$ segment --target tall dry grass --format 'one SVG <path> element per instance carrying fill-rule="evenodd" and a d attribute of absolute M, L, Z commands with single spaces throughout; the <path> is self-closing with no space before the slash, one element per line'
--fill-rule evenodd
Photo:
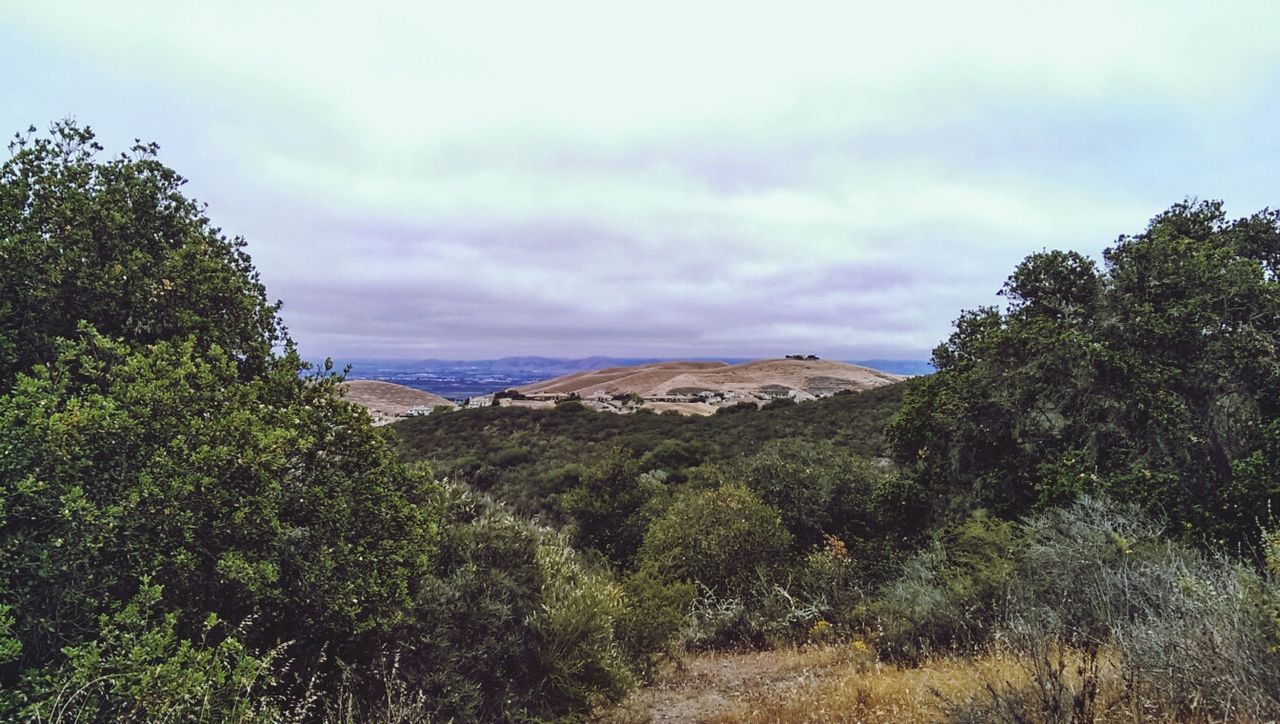
<path fill-rule="evenodd" d="M 990 704 L 997 692 L 1032 690 L 1033 678 L 1028 662 L 1006 651 L 993 651 L 978 657 L 945 657 L 929 659 L 917 667 L 878 663 L 872 655 L 856 657 L 799 687 L 774 687 L 761 691 L 709 720 L 715 722 L 911 722 L 983 720 L 982 714 L 992 714 Z M 1114 666 L 1105 665 L 1099 699 L 1111 705 L 1123 698 L 1124 683 Z M 831 658 L 829 650 L 796 651 L 795 657 L 813 657 L 815 664 Z M 1077 672 L 1067 671 L 1066 676 L 1078 678 Z"/>

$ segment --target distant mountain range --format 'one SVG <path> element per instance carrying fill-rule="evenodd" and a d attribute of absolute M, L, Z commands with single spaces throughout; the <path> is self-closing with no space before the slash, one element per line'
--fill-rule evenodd
<path fill-rule="evenodd" d="M 579 372 L 616 367 L 626 367 L 675 361 L 722 362 L 732 365 L 752 361 L 748 358 L 621 358 L 598 356 L 570 359 L 535 356 L 520 356 L 486 360 L 442 360 L 436 359 L 414 360 L 362 359 L 337 360 L 339 367 L 350 365 L 349 379 L 364 379 L 388 381 L 437 394 L 452 400 L 460 400 Z M 929 362 L 917 360 L 861 360 L 850 363 L 899 375 L 919 375 L 934 372 Z"/>

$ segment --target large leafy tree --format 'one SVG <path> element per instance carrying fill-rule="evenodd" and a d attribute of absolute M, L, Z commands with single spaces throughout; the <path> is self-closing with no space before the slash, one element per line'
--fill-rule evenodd
<path fill-rule="evenodd" d="M 1192 536 L 1218 540 L 1248 538 L 1280 490 L 1273 475 L 1280 409 L 1280 214 L 1268 210 L 1234 222 L 1225 216 L 1220 202 L 1185 202 L 1155 217 L 1142 234 L 1121 237 L 1104 255 L 1104 268 L 1077 253 L 1052 251 L 1032 255 L 1019 265 L 1002 290 L 1008 305 L 965 312 L 956 322 L 954 334 L 933 352 L 938 373 L 914 385 L 889 432 L 896 457 L 958 506 L 982 505 L 1011 513 L 1068 499 L 1082 492 L 1101 491 L 1139 501 L 1169 517 Z"/>
<path fill-rule="evenodd" d="M 44 138 L 20 137 L 0 172 L 0 687 L 0 718 L 51 715 L 50 703 L 79 674 L 101 668 L 95 643 L 120 639 L 107 630 L 139 617 L 137 600 L 158 611 L 173 652 L 232 639 L 258 652 L 287 643 L 291 674 L 306 682 L 322 660 L 370 670 L 406 627 L 431 566 L 438 517 L 430 503 L 439 489 L 422 475 L 396 463 L 365 412 L 338 399 L 336 374 L 309 368 L 294 351 L 239 241 L 227 239 L 180 190 L 183 180 L 155 159 L 153 146 L 138 146 L 132 155 L 102 161 L 90 130 L 65 121 Z M 108 675 L 128 701 L 121 710 L 104 694 L 94 716 L 174 717 L 178 709 L 140 698 L 124 683 L 160 670 L 134 661 L 136 668 Z M 190 692 L 168 691 L 170 705 Z"/>
<path fill-rule="evenodd" d="M 286 342 L 277 314 L 278 305 L 270 304 L 239 238 L 229 238 L 212 225 L 202 206 L 181 193 L 186 180 L 156 159 L 157 146 L 138 143 L 127 153 L 105 161 L 90 129 L 65 121 L 55 124 L 49 136 L 18 135 L 10 145 L 12 156 L 0 169 L 0 375 L 0 391 L 5 391 L 17 374 L 53 357 L 56 339 L 71 337 L 80 323 L 88 322 L 100 333 L 139 345 L 191 335 L 204 350 L 216 345 L 236 359 L 247 375 L 262 371 L 274 346 Z"/>

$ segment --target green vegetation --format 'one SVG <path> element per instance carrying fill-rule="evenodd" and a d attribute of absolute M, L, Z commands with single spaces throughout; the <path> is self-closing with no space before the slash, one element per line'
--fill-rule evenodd
<path fill-rule="evenodd" d="M 465 483 L 498 499 L 525 516 L 558 515 L 556 497 L 576 486 L 586 470 L 614 452 L 637 460 L 642 470 L 663 470 L 676 482 L 684 482 L 690 471 L 705 462 L 730 460 L 757 449 L 770 440 L 831 443 L 832 449 L 866 458 L 889 454 L 882 431 L 900 404 L 905 385 L 892 385 L 857 394 L 839 395 L 805 404 L 787 405 L 756 414 L 754 404 L 745 404 L 752 414 L 725 414 L 726 408 L 710 418 L 655 414 L 597 415 L 579 405 L 563 404 L 549 410 L 512 407 L 461 410 L 449 415 L 412 418 L 394 425 L 401 459 L 428 462 L 440 477 Z M 526 451 L 529 457 L 512 458 L 514 449 Z"/>
<path fill-rule="evenodd" d="M 962 314 L 950 339 L 934 352 L 938 372 L 912 389 L 890 433 L 895 456 L 940 495 L 1009 515 L 1056 505 L 1087 493 L 1106 493 L 1166 514 L 1172 524 L 1204 543 L 1231 543 L 1254 540 L 1258 516 L 1280 500 L 1280 479 L 1275 475 L 1280 416 L 1280 212 L 1265 212 L 1237 221 L 1226 221 L 1219 203 L 1183 203 L 1156 217 L 1142 235 L 1121 237 L 1105 254 L 1105 271 L 1075 252 L 1047 252 L 1029 256 L 1003 287 L 1009 309 L 986 308 Z"/>
<path fill-rule="evenodd" d="M 237 240 L 226 239 L 180 191 L 183 181 L 142 146 L 115 160 L 101 161 L 90 131 L 62 122 L 49 137 L 21 136 L 0 172 L 0 357 L 5 365 L 0 381 L 0 719 L 199 720 L 518 718 L 563 716 L 618 697 L 631 679 L 612 633 L 622 594 L 606 573 L 582 560 L 557 538 L 504 514 L 490 513 L 432 480 L 427 471 L 400 464 L 365 412 L 338 399 L 330 369 L 310 369 L 296 354 Z"/>
<path fill-rule="evenodd" d="M 241 247 L 211 225 L 149 145 L 103 162 L 88 130 L 63 122 L 48 137 L 20 136 L 0 178 L 0 544 L 0 719 L 266 721 L 577 720 L 612 704 L 682 651 L 832 642 L 909 667 L 939 656 L 1014 656 L 1026 669 L 942 702 L 956 720 L 1266 719 L 1280 709 L 1280 531 L 1268 513 L 1280 500 L 1280 213 L 1227 222 L 1218 203 L 1181 203 L 1106 253 L 1105 271 L 1073 252 L 1031 255 L 1005 285 L 1008 307 L 963 313 L 951 338 L 934 352 L 937 375 L 859 394 L 728 407 L 711 417 L 593 413 L 572 399 L 549 409 L 489 408 L 407 419 L 385 432 L 335 394 L 340 375 L 301 362 Z"/>

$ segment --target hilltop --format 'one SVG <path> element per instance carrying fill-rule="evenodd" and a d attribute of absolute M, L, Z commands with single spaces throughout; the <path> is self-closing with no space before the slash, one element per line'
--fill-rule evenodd
<path fill-rule="evenodd" d="M 421 410 L 425 412 L 440 406 L 454 407 L 455 403 L 441 396 L 393 383 L 373 380 L 350 380 L 341 384 L 342 396 L 347 401 L 365 407 L 373 417 L 375 425 L 383 425 L 404 417 L 411 416 L 411 411 Z"/>
<path fill-rule="evenodd" d="M 617 403 L 628 397 L 631 404 L 658 410 L 671 409 L 694 414 L 710 414 L 719 407 L 744 402 L 763 402 L 781 398 L 803 401 L 824 397 L 843 391 L 863 391 L 902 381 L 904 376 L 847 363 L 814 359 L 770 359 L 735 364 L 701 361 L 666 362 L 583 371 L 516 388 L 516 392 L 532 401 L 553 401 L 575 395 L 603 409 L 621 411 L 627 406 Z"/>

